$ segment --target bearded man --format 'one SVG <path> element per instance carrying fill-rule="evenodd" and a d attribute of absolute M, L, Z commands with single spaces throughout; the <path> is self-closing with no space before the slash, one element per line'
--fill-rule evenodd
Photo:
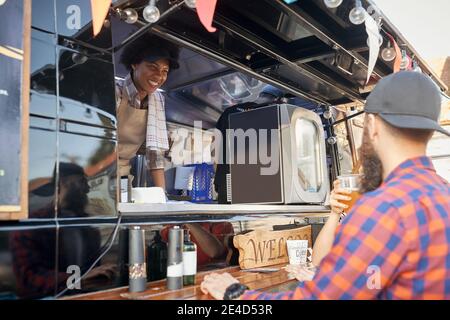
<path fill-rule="evenodd" d="M 426 147 L 434 132 L 438 131 L 450 136 L 438 123 L 441 101 L 439 90 L 427 76 L 419 73 L 404 71 L 382 79 L 367 99 L 363 141 L 360 151 L 363 169 L 362 186 L 362 196 L 337 228 L 330 250 L 321 260 L 311 281 L 302 282 L 292 291 L 274 294 L 248 290 L 229 274 L 213 274 L 206 276 L 201 285 L 201 290 L 217 299 L 437 299 L 450 299 L 450 187 L 447 181 L 437 175 L 430 158 L 426 157 Z"/>

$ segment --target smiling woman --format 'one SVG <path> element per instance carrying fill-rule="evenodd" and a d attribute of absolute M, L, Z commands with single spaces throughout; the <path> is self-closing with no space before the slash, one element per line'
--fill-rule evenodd
<path fill-rule="evenodd" d="M 151 35 L 145 35 L 126 48 L 121 57 L 121 61 L 128 69 L 129 73 L 124 80 L 117 83 L 116 87 L 118 124 L 119 160 L 119 172 L 122 177 L 130 173 L 130 161 L 145 143 L 145 147 L 151 175 L 155 186 L 165 188 L 163 154 L 168 148 L 168 139 L 165 114 L 164 97 L 158 90 L 165 82 L 171 70 L 178 68 L 178 48 L 170 43 Z"/>

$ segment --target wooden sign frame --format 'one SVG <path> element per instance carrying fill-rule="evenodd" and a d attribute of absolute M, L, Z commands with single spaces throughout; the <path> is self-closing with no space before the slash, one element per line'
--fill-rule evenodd
<path fill-rule="evenodd" d="M 18 220 L 28 218 L 28 164 L 29 142 L 29 111 L 30 89 L 30 63 L 31 41 L 31 0 L 23 0 L 23 35 L 23 44 L 22 48 L 18 48 L 2 47 L 3 51 L 0 54 L 7 54 L 12 52 L 11 56 L 15 59 L 22 60 L 21 91 L 20 119 L 21 127 L 20 131 L 21 135 L 20 139 L 21 143 L 20 150 L 20 185 L 19 189 L 20 195 L 20 202 L 16 205 L 4 205 L 0 203 L 0 220 Z"/>
<path fill-rule="evenodd" d="M 308 247 L 312 247 L 312 229 L 311 225 L 292 229 L 277 231 L 259 229 L 242 235 L 238 235 L 233 238 L 233 243 L 239 252 L 239 265 L 242 270 L 254 268 L 281 264 L 289 262 L 286 245 L 286 240 L 308 240 Z"/>

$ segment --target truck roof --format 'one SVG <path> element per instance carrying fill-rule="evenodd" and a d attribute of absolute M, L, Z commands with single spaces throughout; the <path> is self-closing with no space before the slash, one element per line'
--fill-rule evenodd
<path fill-rule="evenodd" d="M 312 100 L 334 104 L 347 103 L 351 101 L 364 101 L 371 87 L 363 85 L 367 74 L 368 54 L 367 35 L 364 25 L 353 25 L 348 17 L 350 11 L 354 6 L 354 1 L 345 1 L 336 9 L 327 8 L 322 0 L 303 0 L 288 4 L 281 0 L 218 0 L 213 22 L 218 31 L 209 33 L 201 24 L 194 10 L 184 5 L 180 6 L 161 21 L 152 26 L 151 31 L 222 63 L 249 72 L 253 77 L 255 72 L 268 83 L 276 83 L 291 92 Z M 448 89 L 400 32 L 377 7 L 373 0 L 363 0 L 363 6 L 370 11 L 371 6 L 382 19 L 381 32 L 384 48 L 388 41 L 388 34 L 392 35 L 399 45 L 403 49 L 415 60 L 426 74 L 430 75 L 439 87 L 444 91 Z M 392 73 L 392 63 L 386 62 L 379 58 L 372 76 L 374 83 L 381 77 Z M 116 1 L 116 7 L 141 7 L 147 5 L 145 0 L 127 1 L 121 5 L 121 1 Z M 352 64 L 351 71 L 347 64 Z"/>

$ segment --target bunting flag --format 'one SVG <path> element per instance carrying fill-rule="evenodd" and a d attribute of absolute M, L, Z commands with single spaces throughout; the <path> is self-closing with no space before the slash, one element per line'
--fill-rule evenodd
<path fill-rule="evenodd" d="M 216 6 L 217 0 L 196 0 L 196 10 L 199 18 L 204 27 L 210 32 L 215 32 L 216 28 L 212 27 L 212 23 Z"/>
<path fill-rule="evenodd" d="M 104 22 L 107 16 L 112 0 L 91 0 L 92 22 L 93 20 L 93 33 L 94 37 L 99 34 L 101 30 Z"/>
<path fill-rule="evenodd" d="M 369 49 L 369 57 L 368 70 L 366 84 L 368 84 L 372 74 L 377 62 L 381 45 L 379 40 L 381 36 L 379 30 L 378 26 L 375 20 L 370 16 L 368 14 L 365 21 L 366 31 L 368 35 Z"/>
<path fill-rule="evenodd" d="M 396 73 L 400 71 L 401 70 L 402 54 L 400 48 L 395 40 L 393 36 L 388 33 L 386 33 L 390 40 L 390 41 L 394 48 L 396 53 L 396 57 L 394 61 L 393 68 L 393 72 Z"/>

